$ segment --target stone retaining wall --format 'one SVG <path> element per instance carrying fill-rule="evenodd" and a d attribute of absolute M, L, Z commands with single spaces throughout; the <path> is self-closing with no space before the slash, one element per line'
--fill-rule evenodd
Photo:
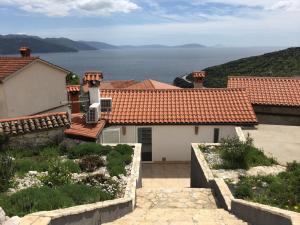
<path fill-rule="evenodd" d="M 134 146 L 134 153 L 131 174 L 125 190 L 125 193 L 123 198 L 101 202 L 83 205 L 76 206 L 68 208 L 55 210 L 51 211 L 46 211 L 33 213 L 26 216 L 21 219 L 20 225 L 84 225 L 99 225 L 105 223 L 110 222 L 123 216 L 133 211 L 135 206 L 136 198 L 136 189 L 141 187 L 142 183 L 141 164 L 141 144 L 127 144 Z"/>
<path fill-rule="evenodd" d="M 207 163 L 203 154 L 199 148 L 199 145 L 207 145 L 211 146 L 216 144 L 191 143 L 191 187 L 194 188 L 207 187 L 211 188 L 217 200 L 219 206 L 229 211 L 236 216 L 241 219 L 253 225 L 300 225 L 300 214 L 286 210 L 281 209 L 265 205 L 234 198 L 224 180 L 219 178 L 214 178 L 212 173 Z"/>

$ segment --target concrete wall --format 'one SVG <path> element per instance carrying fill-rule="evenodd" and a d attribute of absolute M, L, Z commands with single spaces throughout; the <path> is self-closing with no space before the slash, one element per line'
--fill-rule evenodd
<path fill-rule="evenodd" d="M 133 143 L 138 142 L 137 131 L 139 127 L 152 127 L 152 157 L 153 161 L 162 161 L 162 158 L 165 157 L 167 161 L 190 161 L 190 143 L 197 142 L 213 142 L 214 132 L 214 128 L 220 128 L 220 139 L 223 138 L 235 136 L 236 134 L 235 126 L 229 126 L 224 125 L 216 126 L 212 126 L 206 125 L 198 126 L 198 134 L 195 134 L 195 126 L 189 125 L 159 125 L 155 126 L 126 126 L 126 134 L 124 135 L 122 131 L 122 126 L 112 126 L 105 129 L 120 129 L 120 142 L 125 143 Z"/>
<path fill-rule="evenodd" d="M 6 118 L 8 114 L 7 113 L 7 107 L 6 98 L 5 96 L 3 83 L 0 83 L 0 119 L 1 117 Z"/>
<path fill-rule="evenodd" d="M 42 147 L 47 145 L 56 144 L 60 143 L 64 138 L 64 132 L 65 128 L 57 128 L 53 129 L 47 130 L 42 130 L 34 132 L 24 134 L 20 134 L 15 136 L 10 136 L 9 139 L 8 143 L 4 144 L 6 148 L 17 149 L 29 149 L 37 147 Z"/>
<path fill-rule="evenodd" d="M 134 146 L 134 153 L 131 171 L 131 175 L 128 181 L 125 191 L 124 197 L 118 199 L 77 206 L 68 208 L 55 210 L 51 211 L 44 211 L 30 214 L 22 218 L 19 225 L 88 225 L 98 225 L 110 222 L 117 219 L 134 210 L 136 199 L 136 189 L 142 186 L 141 173 L 141 144 L 129 144 Z"/>
<path fill-rule="evenodd" d="M 261 204 L 251 202 L 239 199 L 235 199 L 231 193 L 226 183 L 221 179 L 214 178 L 202 152 L 200 151 L 199 147 L 200 143 L 193 143 L 191 146 L 191 153 L 192 157 L 191 166 L 191 187 L 210 187 L 212 190 L 217 200 L 219 206 L 229 211 L 237 217 L 251 224 L 256 225 L 300 225 L 300 214 L 293 212 Z M 204 143 L 204 145 L 213 145 L 211 144 Z"/>
<path fill-rule="evenodd" d="M 300 107 L 296 107 L 278 106 L 270 106 L 254 105 L 253 107 L 255 112 L 257 116 L 258 122 L 262 124 L 267 124 L 286 125 L 300 125 Z"/>
<path fill-rule="evenodd" d="M 2 105 L 7 108 L 1 110 L 0 118 L 9 118 L 36 114 L 42 112 L 46 112 L 51 109 L 64 106 L 65 108 L 67 103 L 66 80 L 67 73 L 52 67 L 40 61 L 35 61 L 34 63 L 8 78 L 3 84 L 3 89 L 6 105 Z M 0 92 L 0 97 L 4 97 L 1 95 L 1 90 Z"/>

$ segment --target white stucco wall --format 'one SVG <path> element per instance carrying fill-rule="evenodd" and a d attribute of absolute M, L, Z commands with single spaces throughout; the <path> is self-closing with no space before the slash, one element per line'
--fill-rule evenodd
<path fill-rule="evenodd" d="M 6 101 L 6 107 L 7 115 L 0 113 L 0 118 L 11 117 L 17 117 L 19 116 L 36 114 L 41 112 L 55 111 L 53 108 L 60 107 L 59 110 L 67 108 L 68 107 L 64 107 L 67 103 L 66 80 L 67 73 L 61 70 L 57 69 L 42 62 L 37 61 L 7 79 L 3 82 L 3 90 Z"/>
<path fill-rule="evenodd" d="M 235 126 L 227 126 L 223 125 L 219 126 L 199 126 L 198 135 L 195 134 L 195 126 L 189 125 L 178 125 L 174 126 L 167 125 L 163 126 L 126 126 L 126 135 L 122 134 L 122 126 L 112 126 L 105 129 L 120 129 L 120 143 L 138 143 L 137 132 L 137 127 L 152 127 L 152 157 L 153 161 L 161 161 L 164 156 L 167 161 L 190 161 L 190 143 L 199 143 L 203 142 L 212 143 L 214 135 L 214 128 L 220 128 L 220 138 L 231 137 L 236 136 Z"/>
<path fill-rule="evenodd" d="M 0 118 L 6 118 L 7 116 L 7 107 L 6 98 L 4 92 L 4 87 L 2 83 L 0 83 Z"/>

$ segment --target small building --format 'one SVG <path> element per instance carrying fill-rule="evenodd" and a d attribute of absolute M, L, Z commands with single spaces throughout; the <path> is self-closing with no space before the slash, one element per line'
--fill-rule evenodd
<path fill-rule="evenodd" d="M 201 88 L 189 89 L 99 89 L 103 76 L 100 72 L 94 72 L 94 74 L 88 73 L 84 76 L 84 81 L 89 87 L 89 96 L 90 106 L 87 115 L 73 115 L 73 121 L 70 129 L 67 129 L 65 133 L 69 136 L 87 138 L 102 143 L 142 143 L 142 157 L 144 161 L 190 161 L 190 143 L 195 142 L 219 142 L 221 138 L 231 137 L 236 136 L 236 126 L 252 126 L 258 123 L 249 99 L 245 90 L 237 88 L 233 89 L 207 89 Z"/>
<path fill-rule="evenodd" d="M 258 122 L 262 124 L 292 125 L 300 125 L 300 78 L 280 77 L 268 77 L 230 76 L 228 80 L 228 88 L 245 88 L 250 99 L 258 119 Z"/>
<path fill-rule="evenodd" d="M 59 112 L 57 113 L 51 113 L 43 114 L 32 116 L 27 116 L 14 118 L 4 119 L 0 119 L 0 136 L 5 136 L 9 138 L 6 144 L 5 142 L 5 147 L 15 149 L 31 149 L 35 147 L 40 147 L 48 145 L 58 144 L 63 140 L 64 136 L 64 130 L 70 127 L 70 122 L 67 113 L 63 112 Z"/>
<path fill-rule="evenodd" d="M 44 113 L 67 111 L 68 107 L 68 99 L 66 89 L 66 76 L 70 73 L 69 71 L 50 63 L 37 57 L 32 57 L 30 54 L 30 49 L 26 48 L 20 48 L 21 57 L 0 57 L 0 118 L 9 118 L 32 115 Z"/>

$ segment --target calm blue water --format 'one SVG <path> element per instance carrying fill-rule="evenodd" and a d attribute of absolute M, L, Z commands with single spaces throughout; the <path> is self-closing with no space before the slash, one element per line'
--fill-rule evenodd
<path fill-rule="evenodd" d="M 37 54 L 42 58 L 55 64 L 68 69 L 81 76 L 85 71 L 94 70 L 101 70 L 104 74 L 104 80 L 128 79 L 143 80 L 149 78 L 171 83 L 176 76 L 183 75 L 194 70 L 200 70 L 210 66 L 221 64 L 233 60 L 245 57 L 257 55 L 278 50 L 284 48 L 261 47 L 259 48 L 200 48 L 192 49 L 188 48 L 146 49 L 121 49 L 90 51 L 83 51 L 76 53 L 59 53 Z"/>

